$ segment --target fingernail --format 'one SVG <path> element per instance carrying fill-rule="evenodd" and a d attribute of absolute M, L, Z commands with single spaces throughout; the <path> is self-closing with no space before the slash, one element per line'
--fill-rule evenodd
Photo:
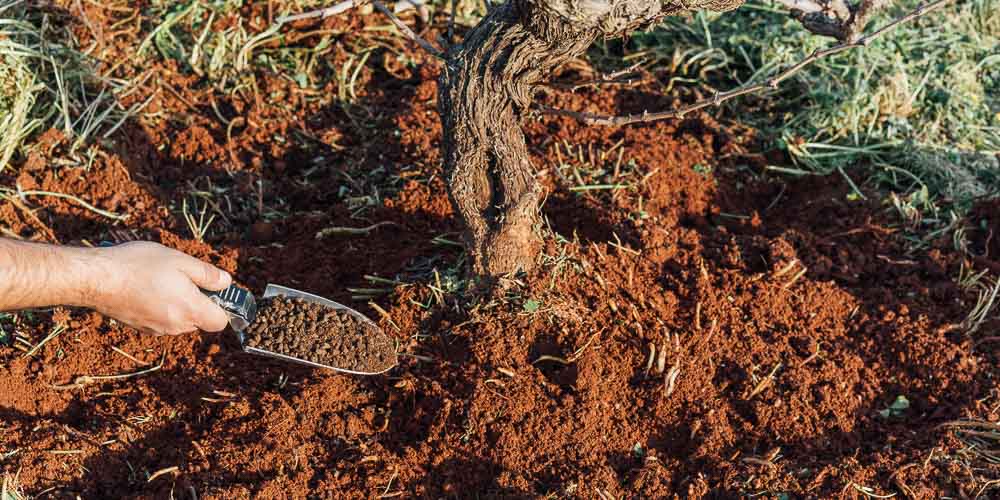
<path fill-rule="evenodd" d="M 227 284 L 231 284 L 233 280 L 232 281 L 232 276 L 227 272 L 226 271 L 222 271 L 222 282 Z"/>

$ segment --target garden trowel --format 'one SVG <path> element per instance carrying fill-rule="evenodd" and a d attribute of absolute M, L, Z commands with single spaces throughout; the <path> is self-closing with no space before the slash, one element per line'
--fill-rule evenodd
<path fill-rule="evenodd" d="M 235 285 L 218 292 L 202 291 L 228 313 L 230 327 L 237 333 L 240 344 L 244 351 L 253 354 L 272 357 L 279 359 L 356 375 L 376 375 L 387 371 L 394 367 L 395 363 L 381 371 L 375 372 L 362 372 L 340 367 L 322 364 L 281 353 L 266 350 L 246 345 L 244 331 L 256 318 L 257 312 L 256 298 L 247 290 Z M 268 284 L 262 298 L 278 297 L 297 298 L 323 306 L 328 309 L 345 312 L 373 328 L 377 335 L 386 335 L 378 325 L 356 310 L 328 299 L 279 285 Z"/>

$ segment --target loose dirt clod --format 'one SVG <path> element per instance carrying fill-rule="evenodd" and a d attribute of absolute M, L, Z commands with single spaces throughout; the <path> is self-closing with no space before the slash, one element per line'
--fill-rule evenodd
<path fill-rule="evenodd" d="M 368 373 L 379 373 L 395 365 L 395 350 L 391 339 L 370 323 L 362 320 L 344 311 L 339 311 L 298 298 L 272 297 L 263 299 L 259 304 L 257 320 L 246 330 L 245 346 L 294 357 L 337 368 Z"/>

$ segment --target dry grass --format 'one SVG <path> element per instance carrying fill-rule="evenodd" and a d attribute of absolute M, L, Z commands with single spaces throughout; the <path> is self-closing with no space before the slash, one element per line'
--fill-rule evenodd
<path fill-rule="evenodd" d="M 5 473 L 2 482 L 0 485 L 0 500 L 24 500 L 27 498 L 23 492 L 19 482 L 18 474 L 12 475 Z"/>
<path fill-rule="evenodd" d="M 130 90 L 133 83 L 109 79 L 97 73 L 89 57 L 76 46 L 71 28 L 55 21 L 52 14 L 32 3 L 15 0 L 0 0 L 0 171 L 23 154 L 25 145 L 35 133 L 50 127 L 60 128 L 70 140 L 70 150 L 74 151 L 96 139 L 109 137 L 130 117 L 136 115 L 146 102 L 125 109 L 118 103 L 117 96 Z"/>
<path fill-rule="evenodd" d="M 984 420 L 974 419 L 964 419 L 943 424 L 941 428 L 956 437 L 964 446 L 953 456 L 948 458 L 958 462 L 966 472 L 962 477 L 956 478 L 956 483 L 966 485 L 966 490 L 973 494 L 973 498 L 993 498 L 994 491 L 1000 488 L 1000 424 Z"/>
<path fill-rule="evenodd" d="M 904 25 L 859 52 L 837 54 L 795 75 L 785 88 L 763 97 L 755 96 L 735 101 L 712 114 L 759 126 L 775 147 L 789 153 L 793 165 L 772 165 L 771 172 L 793 175 L 840 173 L 854 184 L 857 179 L 899 194 L 909 210 L 915 239 L 944 228 L 979 199 L 1000 194 L 1000 67 L 1000 0 L 971 0 L 951 5 L 927 19 Z M 638 62 L 661 81 L 663 93 L 678 93 L 692 99 L 764 77 L 831 43 L 806 32 L 780 8 L 753 2 L 727 14 L 698 13 L 691 19 L 670 19 L 660 28 L 634 36 L 628 43 L 610 42 L 597 45 L 590 55 L 599 67 L 611 69 Z M 918 0 L 904 0 L 893 4 L 874 25 L 913 7 Z M 854 196 L 866 196 L 856 187 Z"/>
<path fill-rule="evenodd" d="M 36 81 L 35 75 L 28 63 L 28 58 L 34 54 L 31 48 L 19 42 L 17 34 L 26 28 L 23 24 L 12 18 L 0 18 L 0 172 L 4 169 L 19 150 L 22 143 L 29 135 L 41 125 L 41 120 L 30 116 L 38 93 L 42 87 Z M 0 5 L 0 16 L 13 15 L 13 4 Z"/>
<path fill-rule="evenodd" d="M 1000 279 L 989 276 L 987 271 L 975 272 L 963 266 L 957 281 L 960 286 L 967 291 L 975 294 L 976 300 L 967 317 L 961 325 L 968 334 L 973 334 L 991 317 L 1000 292 Z"/>

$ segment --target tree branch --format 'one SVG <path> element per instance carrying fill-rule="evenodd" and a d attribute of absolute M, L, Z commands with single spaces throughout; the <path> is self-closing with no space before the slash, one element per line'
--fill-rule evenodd
<path fill-rule="evenodd" d="M 791 16 L 800 22 L 806 30 L 818 35 L 832 37 L 842 42 L 854 42 L 862 36 L 864 28 L 874 14 L 886 6 L 889 0 L 863 0 L 857 4 L 849 4 L 844 0 L 775 0 L 780 4 L 790 8 Z"/>
<path fill-rule="evenodd" d="M 547 107 L 540 108 L 542 113 L 574 118 L 591 125 L 618 126 L 636 123 L 642 123 L 674 118 L 681 118 L 689 113 L 712 106 L 717 106 L 726 101 L 736 97 L 769 89 L 776 89 L 783 82 L 807 66 L 820 59 L 855 48 L 864 47 L 879 37 L 900 25 L 918 18 L 942 7 L 954 0 L 937 0 L 928 4 L 922 4 L 907 14 L 894 20 L 871 33 L 839 44 L 829 48 L 815 51 L 807 57 L 776 75 L 763 82 L 745 85 L 729 91 L 715 94 L 710 98 L 674 110 L 651 113 L 645 111 L 640 114 L 617 116 L 554 109 Z"/>

